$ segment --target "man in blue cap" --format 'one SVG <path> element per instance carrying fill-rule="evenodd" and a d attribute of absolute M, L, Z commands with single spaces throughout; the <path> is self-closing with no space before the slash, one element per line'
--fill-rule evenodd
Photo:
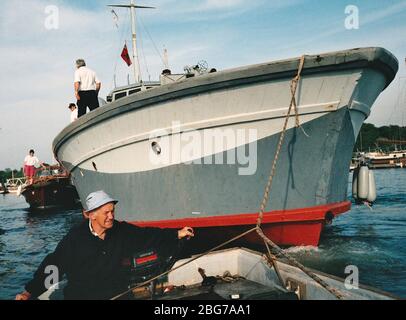
<path fill-rule="evenodd" d="M 103 191 L 97 191 L 89 195 L 86 200 L 86 214 L 89 218 L 80 225 L 71 229 L 58 245 L 55 251 L 45 258 L 35 273 L 33 278 L 25 287 L 26 291 L 16 296 L 16 300 L 27 300 L 36 298 L 48 289 L 45 284 L 49 275 L 46 271 L 49 266 L 56 267 L 60 277 L 66 275 L 68 283 L 64 291 L 65 299 L 85 300 L 108 299 L 128 289 L 128 266 L 122 261 L 128 261 L 133 253 L 152 248 L 163 248 L 167 250 L 176 250 L 180 239 L 194 237 L 193 228 L 187 227 L 179 230 L 152 228 L 142 228 L 123 222 L 115 221 L 115 206 L 118 202 Z"/>

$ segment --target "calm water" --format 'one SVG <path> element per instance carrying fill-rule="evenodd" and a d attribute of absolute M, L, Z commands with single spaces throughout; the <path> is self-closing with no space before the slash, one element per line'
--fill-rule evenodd
<path fill-rule="evenodd" d="M 344 270 L 347 265 L 356 265 L 359 269 L 361 283 L 373 286 L 406 299 L 406 169 L 389 170 L 375 171 L 378 190 L 378 199 L 372 210 L 364 206 L 353 206 L 352 210 L 335 220 L 333 225 L 325 230 L 319 248 L 303 247 L 287 249 L 291 254 L 307 266 L 338 276 L 344 276 Z M 28 211 L 28 207 L 23 198 L 18 198 L 14 195 L 0 196 L 0 299 L 11 299 L 19 292 L 23 290 L 23 286 L 30 278 L 43 257 L 54 249 L 59 241 L 71 226 L 81 221 L 82 217 L 80 211 L 70 211 L 52 212 L 44 214 L 33 214 Z"/>

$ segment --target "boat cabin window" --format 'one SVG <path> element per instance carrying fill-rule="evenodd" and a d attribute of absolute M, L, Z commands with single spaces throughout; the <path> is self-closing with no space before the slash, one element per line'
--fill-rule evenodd
<path fill-rule="evenodd" d="M 51 174 L 51 172 L 49 170 L 45 169 L 46 170 L 42 170 L 39 175 L 40 177 L 44 177 L 52 175 Z"/>
<path fill-rule="evenodd" d="M 115 93 L 114 99 L 117 100 L 123 98 L 127 96 L 127 92 L 121 92 L 116 94 Z"/>
<path fill-rule="evenodd" d="M 141 89 L 133 89 L 135 90 L 130 90 L 129 93 L 129 95 L 131 95 L 141 91 Z"/>

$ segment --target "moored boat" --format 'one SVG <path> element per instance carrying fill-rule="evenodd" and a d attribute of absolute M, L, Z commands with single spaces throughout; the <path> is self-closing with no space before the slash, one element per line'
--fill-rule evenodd
<path fill-rule="evenodd" d="M 406 167 L 406 150 L 401 150 L 399 151 L 395 151 L 384 153 L 386 152 L 370 152 L 365 154 L 365 159 L 369 167 L 374 169 L 397 168 L 401 168 Z"/>
<path fill-rule="evenodd" d="M 374 102 L 379 95 L 393 80 L 398 70 L 398 61 L 391 53 L 382 48 L 352 49 L 242 67 L 224 71 L 210 70 L 201 64 L 185 69 L 185 74 L 175 75 L 164 69 L 159 82 L 138 83 L 117 89 L 109 94 L 106 105 L 84 116 L 63 130 L 54 140 L 53 148 L 56 159 L 70 172 L 82 202 L 92 192 L 103 189 L 120 200 L 117 209 L 117 218 L 142 226 L 178 228 L 188 225 L 196 228 L 207 246 L 221 242 L 255 225 L 263 193 L 285 119 L 297 116 L 288 123 L 284 142 L 281 148 L 269 203 L 266 207 L 262 226 L 267 236 L 280 245 L 317 245 L 323 228 L 336 216 L 351 209 L 347 198 L 348 170 L 354 145 L 362 124 L 369 115 Z M 135 42 L 134 55 L 135 79 L 140 79 Z M 262 243 L 255 237 L 247 236 L 244 240 L 246 245 Z M 287 115 L 294 97 L 297 104 L 296 114 Z M 292 80 L 299 75 L 297 92 L 291 92 Z M 133 3 L 129 7 L 133 12 L 137 7 Z"/>
<path fill-rule="evenodd" d="M 0 194 L 5 194 L 9 193 L 9 191 L 7 187 L 6 187 L 4 183 L 1 183 L 0 186 Z"/>
<path fill-rule="evenodd" d="M 142 91 L 111 103 L 83 117 L 63 130 L 55 139 L 53 147 L 56 158 L 70 171 L 82 201 L 93 191 L 102 188 L 120 200 L 117 212 L 119 218 L 139 225 L 178 228 L 188 224 L 208 235 L 208 239 L 218 239 L 248 228 L 255 224 L 258 210 L 278 140 L 291 99 L 290 81 L 296 75 L 299 62 L 298 58 L 251 66 L 194 77 Z M 363 48 L 306 57 L 300 85 L 296 98 L 298 102 L 298 115 L 306 135 L 290 121 L 274 179 L 271 198 L 264 217 L 264 228 L 272 240 L 281 245 L 317 245 L 323 227 L 331 218 L 350 209 L 350 203 L 347 198 L 348 168 L 356 139 L 363 121 L 369 116 L 371 106 L 382 90 L 388 86 L 396 74 L 398 66 L 397 60 L 386 50 L 379 48 Z M 242 142 L 233 141 L 207 153 L 201 152 L 184 158 L 168 156 L 169 162 L 151 161 L 151 153 L 155 152 L 158 159 L 175 153 L 163 138 L 179 139 L 181 149 L 188 145 L 188 134 L 191 129 L 204 137 L 214 128 L 220 129 L 217 138 L 224 139 L 223 133 L 254 130 L 257 135 L 253 138 L 246 134 Z M 255 149 L 255 170 L 250 174 L 240 174 L 247 166 L 228 163 L 227 158 Z M 226 159 L 222 164 L 216 164 L 216 158 Z M 257 240 L 245 239 L 250 243 Z M 171 126 L 177 120 L 177 126 Z"/>
<path fill-rule="evenodd" d="M 41 209 L 64 208 L 72 208 L 78 206 L 80 203 L 76 188 L 71 184 L 70 174 L 58 166 L 52 166 L 44 170 L 39 170 L 32 184 L 26 184 L 21 187 L 20 192 L 30 206 L 31 209 Z"/>
<path fill-rule="evenodd" d="M 25 177 L 21 177 L 19 178 L 15 178 L 7 179 L 5 185 L 5 187 L 9 193 L 13 194 L 17 194 L 20 187 L 22 187 L 27 182 Z"/>

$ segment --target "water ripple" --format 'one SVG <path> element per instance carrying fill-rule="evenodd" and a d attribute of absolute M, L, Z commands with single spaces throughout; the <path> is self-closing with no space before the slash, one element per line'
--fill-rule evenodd
<path fill-rule="evenodd" d="M 345 277 L 345 266 L 352 265 L 359 267 L 360 280 L 363 284 L 370 285 L 389 292 L 401 297 L 406 297 L 406 182 L 406 170 L 381 170 L 375 172 L 376 181 L 378 188 L 378 200 L 371 210 L 364 206 L 353 205 L 351 212 L 339 216 L 332 225 L 326 228 L 322 234 L 319 247 L 302 247 L 290 248 L 286 251 L 307 266 L 319 270 L 341 277 Z M 0 197 L 0 299 L 12 299 L 16 293 L 20 292 L 46 254 L 53 251 L 60 240 L 73 225 L 81 221 L 81 213 L 75 210 L 34 214 L 29 212 L 23 198 L 18 198 L 12 195 Z M 348 194 L 352 193 L 350 180 Z"/>

